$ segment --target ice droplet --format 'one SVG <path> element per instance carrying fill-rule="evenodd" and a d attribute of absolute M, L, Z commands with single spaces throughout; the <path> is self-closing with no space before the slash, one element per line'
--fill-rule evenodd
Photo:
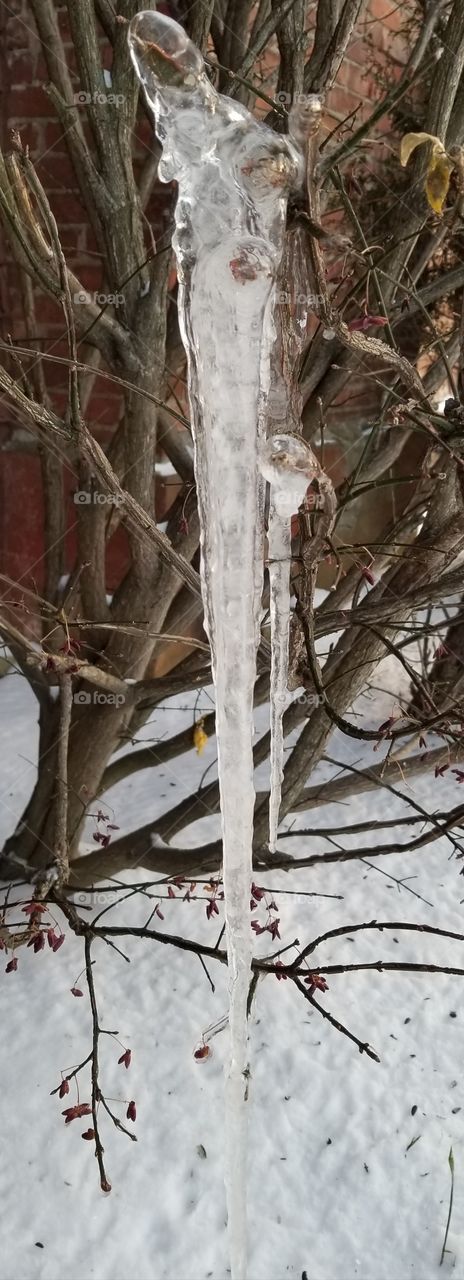
<path fill-rule="evenodd" d="M 296 435 L 280 433 L 272 436 L 262 444 L 260 452 L 260 468 L 263 476 L 272 486 L 272 493 L 274 504 L 281 515 L 292 515 L 298 509 L 315 474 L 314 457 L 311 449 L 302 438 Z"/>

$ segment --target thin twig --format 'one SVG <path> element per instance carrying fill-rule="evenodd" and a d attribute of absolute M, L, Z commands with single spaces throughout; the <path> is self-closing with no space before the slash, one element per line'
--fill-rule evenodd
<path fill-rule="evenodd" d="M 91 1056 L 92 1106 L 93 1127 L 95 1138 L 95 1152 L 99 1168 L 101 1189 L 106 1192 L 111 1191 L 111 1184 L 108 1179 L 103 1158 L 104 1150 L 100 1136 L 98 1122 L 98 1105 L 101 1100 L 101 1095 L 99 1085 L 99 1043 L 100 1031 L 91 957 L 92 937 L 90 933 L 86 933 L 84 942 L 85 954 L 85 967 L 92 1017 L 92 1052 Z"/>

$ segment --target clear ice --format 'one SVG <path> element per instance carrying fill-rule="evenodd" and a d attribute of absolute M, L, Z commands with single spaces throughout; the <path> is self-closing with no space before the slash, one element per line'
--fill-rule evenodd
<path fill-rule="evenodd" d="M 129 39 L 133 61 L 154 114 L 156 131 L 163 148 L 159 177 L 178 183 L 174 246 L 178 264 L 180 325 L 187 355 L 197 489 L 201 524 L 201 572 L 206 625 L 211 647 L 215 690 L 223 846 L 223 869 L 230 992 L 230 1057 L 226 1081 L 226 1184 L 232 1280 L 246 1280 L 246 1180 L 247 1004 L 252 953 L 250 913 L 254 801 L 253 768 L 253 697 L 262 605 L 264 536 L 264 482 L 272 472 L 272 500 L 279 522 L 272 540 L 276 556 L 286 540 L 282 531 L 289 507 L 303 490 L 292 442 L 284 451 L 277 442 L 265 444 L 275 327 L 275 289 L 284 242 L 287 194 L 301 175 L 301 154 L 293 143 L 256 122 L 244 106 L 218 94 L 206 74 L 202 56 L 176 22 L 153 11 L 139 13 L 130 24 Z M 287 601 L 274 585 L 274 615 L 282 613 L 287 631 L 289 551 L 287 545 Z M 282 657 L 272 677 L 281 695 L 284 664 Z"/>
<path fill-rule="evenodd" d="M 290 605 L 291 517 L 298 509 L 315 474 L 313 452 L 302 438 L 288 433 L 280 433 L 267 438 L 260 450 L 260 471 L 270 485 L 270 501 L 268 535 L 271 641 L 270 719 L 271 727 L 269 824 L 269 850 L 275 853 L 280 809 L 284 749 L 283 716 L 288 700 L 288 678 Z"/>

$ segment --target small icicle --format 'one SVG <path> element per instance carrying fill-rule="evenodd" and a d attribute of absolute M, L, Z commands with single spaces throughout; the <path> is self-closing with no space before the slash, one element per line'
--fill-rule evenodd
<path fill-rule="evenodd" d="M 260 463 L 263 476 L 270 483 L 271 491 L 268 531 L 271 635 L 271 661 L 270 710 L 271 732 L 269 825 L 269 850 L 275 853 L 280 808 L 284 750 L 283 719 L 287 698 L 289 629 L 290 615 L 291 516 L 297 511 L 314 476 L 314 455 L 309 447 L 300 436 L 281 433 L 270 437 L 262 448 Z"/>
<path fill-rule="evenodd" d="M 288 655 L 290 612 L 289 576 L 291 552 L 291 526 L 288 516 L 280 514 L 278 499 L 281 491 L 271 488 L 268 534 L 271 638 L 270 721 L 271 734 L 270 763 L 269 842 L 269 849 L 273 854 L 276 850 L 283 771 L 284 741 L 283 736 L 283 716 L 287 701 Z"/>
<path fill-rule="evenodd" d="M 261 451 L 261 471 L 270 484 L 270 501 L 268 531 L 271 637 L 271 737 L 270 770 L 269 849 L 275 853 L 280 807 L 283 770 L 283 716 L 287 702 L 290 607 L 291 517 L 297 510 L 311 481 L 319 470 L 316 458 L 300 434 L 302 399 L 296 367 L 306 345 L 308 320 L 313 303 L 308 262 L 307 234 L 303 223 L 297 221 L 286 233 L 276 294 L 275 337 L 271 361 L 271 378 L 267 404 L 268 439 Z M 300 179 L 304 172 L 304 159 L 310 136 L 321 108 L 320 99 L 311 95 L 291 108 L 289 130 L 300 158 Z"/>

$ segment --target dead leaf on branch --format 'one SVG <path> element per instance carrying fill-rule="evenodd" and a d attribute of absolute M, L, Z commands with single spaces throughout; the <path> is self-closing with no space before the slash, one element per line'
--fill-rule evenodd
<path fill-rule="evenodd" d="M 204 720 L 200 719 L 195 725 L 193 731 L 193 741 L 197 754 L 201 755 L 208 741 L 208 737 L 204 729 Z"/>
<path fill-rule="evenodd" d="M 430 160 L 428 164 L 425 185 L 425 192 L 429 205 L 435 213 L 442 214 L 449 188 L 451 174 L 455 166 L 453 161 L 449 157 L 441 140 L 436 136 L 422 132 L 416 133 L 412 132 L 405 135 L 401 142 L 400 159 L 402 166 L 406 166 L 411 155 L 417 147 L 429 143 L 431 144 Z"/>

